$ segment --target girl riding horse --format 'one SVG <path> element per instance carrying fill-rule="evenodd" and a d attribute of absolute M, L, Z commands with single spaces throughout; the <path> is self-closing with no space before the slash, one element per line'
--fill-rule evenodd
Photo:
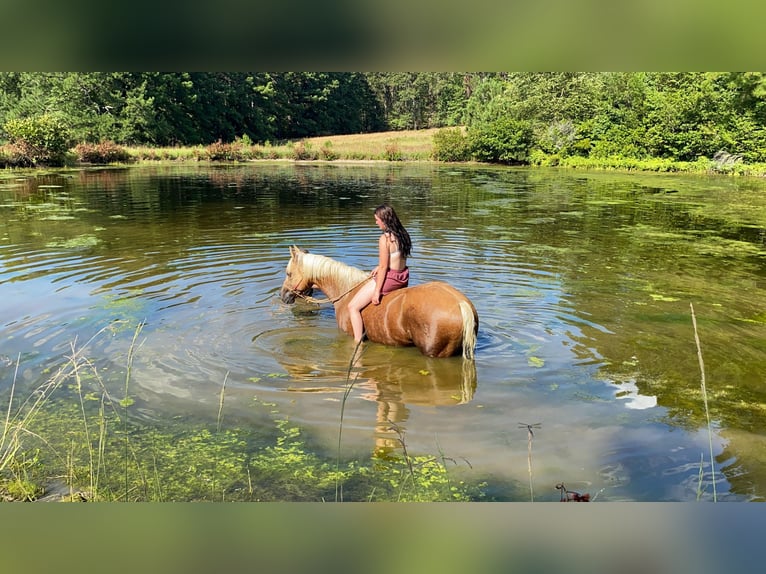
<path fill-rule="evenodd" d="M 409 279 L 409 271 L 406 260 L 411 251 L 411 238 L 399 219 L 394 209 L 390 205 L 382 204 L 375 209 L 375 221 L 378 227 L 383 231 L 378 241 L 379 263 L 371 272 L 371 279 L 360 288 L 348 304 L 348 310 L 353 330 L 354 339 L 356 343 L 361 342 L 364 335 L 364 325 L 362 315 L 362 311 L 368 304 L 379 305 L 382 296 L 401 288 L 407 287 Z"/>

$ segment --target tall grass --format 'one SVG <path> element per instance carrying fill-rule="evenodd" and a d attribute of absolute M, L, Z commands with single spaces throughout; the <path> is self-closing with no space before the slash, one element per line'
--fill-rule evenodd
<path fill-rule="evenodd" d="M 359 359 L 361 358 L 363 350 L 362 341 L 356 343 L 349 361 L 346 376 L 346 382 L 343 396 L 341 400 L 341 407 L 339 419 L 338 438 L 335 466 L 336 475 L 335 488 L 335 502 L 342 502 L 343 498 L 343 484 L 341 480 L 342 476 L 340 469 L 340 465 L 343 425 L 345 409 L 346 403 L 358 378 L 358 374 L 351 378 L 352 372 Z"/>
<path fill-rule="evenodd" d="M 690 302 L 691 315 L 693 326 L 701 379 L 701 389 L 706 419 L 708 434 L 709 450 L 711 470 L 711 478 L 713 493 L 713 501 L 717 502 L 716 482 L 715 473 L 715 463 L 713 451 L 713 436 L 709 410 L 706 386 L 705 370 L 700 341 L 697 328 L 697 324 L 693 304 Z"/>
<path fill-rule="evenodd" d="M 541 423 L 527 424 L 529 423 L 519 423 L 518 426 L 527 430 L 527 460 L 530 498 L 530 502 L 534 502 L 533 476 L 532 467 L 532 443 L 534 436 L 533 429 L 541 428 Z"/>

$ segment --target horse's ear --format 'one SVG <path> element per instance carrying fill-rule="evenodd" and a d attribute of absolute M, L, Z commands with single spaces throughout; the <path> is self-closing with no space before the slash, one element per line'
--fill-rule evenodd
<path fill-rule="evenodd" d="M 290 248 L 290 252 L 291 256 L 294 260 L 298 260 L 305 253 L 307 253 L 307 251 L 302 249 L 296 245 L 292 245 Z"/>

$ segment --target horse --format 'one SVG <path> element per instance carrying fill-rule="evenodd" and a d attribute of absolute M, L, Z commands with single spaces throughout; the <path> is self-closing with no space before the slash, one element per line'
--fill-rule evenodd
<path fill-rule="evenodd" d="M 473 360 L 479 321 L 474 304 L 461 292 L 443 281 L 433 281 L 392 291 L 383 296 L 379 305 L 370 304 L 363 309 L 362 315 L 368 340 L 386 345 L 399 346 L 416 346 L 423 355 L 440 358 L 454 356 L 461 352 L 464 359 Z M 286 276 L 280 291 L 280 299 L 287 304 L 293 304 L 297 297 L 310 298 L 314 287 L 320 289 L 334 305 L 337 324 L 346 334 L 353 335 L 347 304 L 365 281 L 370 279 L 370 275 L 364 271 L 322 255 L 313 254 L 294 245 L 289 248 L 291 256 L 286 268 Z"/>

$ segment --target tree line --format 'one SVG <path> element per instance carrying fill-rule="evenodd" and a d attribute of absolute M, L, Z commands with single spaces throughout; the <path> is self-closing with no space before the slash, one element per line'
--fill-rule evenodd
<path fill-rule="evenodd" d="M 762 72 L 599 73 L 559 72 L 534 73 L 304 72 L 257 73 L 239 72 L 62 72 L 44 73 L 0 72 L 0 141 L 18 144 L 36 136 L 44 144 L 63 132 L 62 143 L 109 141 L 124 145 L 183 146 L 228 142 L 243 138 L 258 143 L 292 140 L 316 136 L 441 127 L 462 127 L 445 131 L 435 143 L 436 159 L 550 164 L 567 157 L 604 158 L 608 157 L 649 158 L 690 161 L 725 153 L 727 157 L 752 163 L 766 161 L 766 74 Z"/>

